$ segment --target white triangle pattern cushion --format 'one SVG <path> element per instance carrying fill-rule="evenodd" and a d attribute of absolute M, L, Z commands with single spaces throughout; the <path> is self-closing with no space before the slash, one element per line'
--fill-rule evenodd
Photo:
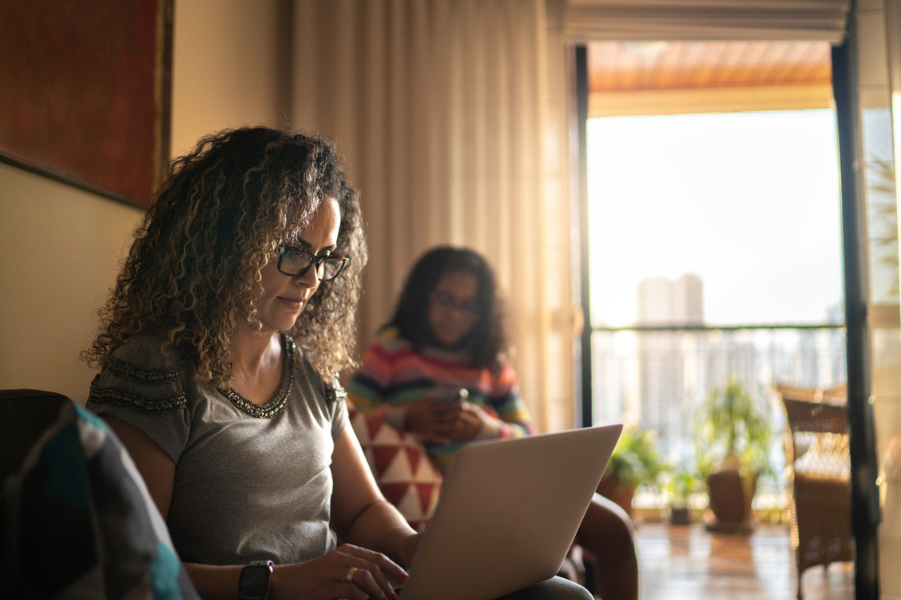
<path fill-rule="evenodd" d="M 414 529 L 422 532 L 433 514 L 439 498 L 443 477 L 431 461 L 421 443 L 410 433 L 397 430 L 384 421 L 384 410 L 377 409 L 364 414 L 350 407 L 351 423 L 380 489 L 388 501 L 394 504 Z"/>

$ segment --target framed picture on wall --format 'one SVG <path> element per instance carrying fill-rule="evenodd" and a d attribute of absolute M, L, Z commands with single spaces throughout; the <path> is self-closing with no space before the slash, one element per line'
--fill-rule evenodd
<path fill-rule="evenodd" d="M 0 2 L 0 160 L 127 203 L 147 206 L 168 164 L 171 93 L 172 0 L 143 0 L 139 2 L 116 0 L 29 0 L 25 2 Z"/>

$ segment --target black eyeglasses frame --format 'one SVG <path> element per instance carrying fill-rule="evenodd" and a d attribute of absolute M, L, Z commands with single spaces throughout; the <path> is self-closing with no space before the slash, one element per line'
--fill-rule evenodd
<path fill-rule="evenodd" d="M 278 249 L 279 259 L 277 265 L 278 272 L 293 277 L 301 277 L 307 273 L 311 267 L 316 266 L 315 272 L 319 281 L 331 281 L 337 278 L 351 261 L 351 257 L 341 257 L 329 255 L 317 255 L 301 247 L 282 244 Z M 291 273 L 282 269 L 282 263 L 286 254 L 289 249 L 293 251 L 298 251 L 311 257 L 311 262 L 303 269 L 299 272 L 295 273 Z M 340 266 L 337 271 L 332 277 L 327 278 L 321 277 L 321 266 L 327 261 L 336 261 L 340 262 Z"/>

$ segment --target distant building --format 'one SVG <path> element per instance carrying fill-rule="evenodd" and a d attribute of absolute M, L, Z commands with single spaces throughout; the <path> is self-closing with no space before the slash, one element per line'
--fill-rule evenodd
<path fill-rule="evenodd" d="M 639 425 L 643 428 L 657 430 L 660 449 L 667 453 L 679 453 L 691 434 L 686 392 L 696 386 L 694 374 L 698 366 L 700 337 L 688 332 L 641 332 L 638 336 L 637 378 L 638 382 L 637 409 Z M 636 324 L 640 327 L 683 327 L 702 326 L 704 322 L 703 281 L 698 275 L 686 274 L 674 281 L 663 277 L 648 278 L 639 283 L 637 291 L 638 318 Z"/>
<path fill-rule="evenodd" d="M 692 274 L 685 274 L 674 281 L 662 277 L 648 278 L 639 283 L 637 293 L 638 312 L 637 326 L 699 326 L 704 324 L 703 281 L 699 276 Z"/>

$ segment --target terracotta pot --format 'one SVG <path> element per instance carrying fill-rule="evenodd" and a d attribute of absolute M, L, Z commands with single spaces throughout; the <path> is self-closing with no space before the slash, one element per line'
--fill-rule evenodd
<path fill-rule="evenodd" d="M 690 525 L 692 521 L 691 509 L 686 506 L 679 507 L 670 507 L 668 522 L 673 525 Z"/>
<path fill-rule="evenodd" d="M 632 500 L 635 494 L 635 487 L 630 485 L 623 484 L 614 481 L 610 478 L 602 479 L 597 489 L 599 494 L 609 499 L 621 507 L 631 519 L 633 516 Z"/>
<path fill-rule="evenodd" d="M 756 521 L 752 520 L 751 504 L 756 491 L 757 473 L 751 474 L 742 470 L 727 468 L 712 473 L 707 480 L 709 505 L 714 517 L 705 524 L 708 531 L 719 533 L 742 534 L 750 534 L 756 527 Z"/>

